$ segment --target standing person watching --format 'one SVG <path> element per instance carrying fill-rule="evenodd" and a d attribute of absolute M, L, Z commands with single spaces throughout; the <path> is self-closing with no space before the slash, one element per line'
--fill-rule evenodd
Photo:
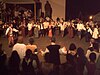
<path fill-rule="evenodd" d="M 26 49 L 30 49 L 31 50 L 33 54 L 37 53 L 37 46 L 32 43 L 34 43 L 34 39 L 32 38 L 29 39 L 29 43 L 30 44 L 26 45 Z"/>
<path fill-rule="evenodd" d="M 21 36 L 18 37 L 18 42 L 14 45 L 12 51 L 15 51 L 15 49 L 18 53 L 21 59 L 24 58 L 26 50 L 26 46 L 23 42 L 23 37 Z"/>

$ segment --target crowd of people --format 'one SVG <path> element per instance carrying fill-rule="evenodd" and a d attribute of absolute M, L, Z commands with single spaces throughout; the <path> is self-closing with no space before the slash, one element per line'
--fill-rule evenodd
<path fill-rule="evenodd" d="M 14 19 L 12 22 L 8 23 L 4 23 L 3 27 L 2 25 L 3 29 L 4 30 L 2 30 L 5 36 L 6 35 L 8 37 L 9 41 L 9 45 L 15 44 L 14 43 L 15 41 L 13 40 L 16 40 L 19 35 L 23 35 L 21 36 L 25 37 L 29 36 L 27 37 L 35 36 L 33 37 L 38 38 L 48 36 L 50 38 L 54 37 L 54 36 L 58 35 L 62 36 L 62 38 L 66 36 L 67 35 L 69 36 L 67 37 L 73 38 L 77 35 L 78 36 L 80 40 L 84 37 L 85 37 L 85 41 L 88 42 L 89 42 L 91 38 L 95 39 L 96 41 L 100 42 L 100 25 L 97 23 L 95 23 L 91 20 L 86 22 L 82 22 L 84 21 L 78 19 L 69 21 L 64 21 L 63 19 L 57 18 L 56 21 L 53 20 L 48 17 L 44 18 L 41 17 L 39 20 L 35 21 L 32 19 L 30 20 L 26 20 L 25 17 L 22 21 L 18 21 Z"/>
<path fill-rule="evenodd" d="M 40 50 L 37 49 L 37 45 L 34 44 L 34 40 L 31 36 L 29 39 L 29 43 L 28 44 L 24 44 L 23 41 L 23 36 L 18 36 L 18 38 L 17 42 L 12 48 L 12 52 L 9 58 L 7 58 L 7 56 L 5 52 L 2 47 L 2 43 L 0 43 L 0 74 L 5 75 L 100 75 L 100 56 L 99 45 L 97 41 L 93 39 L 90 40 L 90 45 L 87 50 L 85 54 L 83 49 L 80 46 L 78 49 L 74 43 L 70 43 L 69 48 L 59 46 L 61 45 L 56 44 L 56 38 L 54 37 L 51 38 L 50 41 L 51 42 L 50 45 L 46 46 L 46 49 L 44 50 L 40 49 Z M 60 55 L 62 55 L 66 56 L 66 62 L 62 63 L 61 64 Z M 44 59 L 44 61 L 40 61 L 39 56 L 40 54 Z"/>
<path fill-rule="evenodd" d="M 12 52 L 10 57 L 8 58 L 6 53 L 3 49 L 2 47 L 2 43 L 0 41 L 0 74 L 5 75 L 100 75 L 100 50 L 99 46 L 100 42 L 100 26 L 99 24 L 94 22 L 91 20 L 87 21 L 83 21 L 79 19 L 72 20 L 66 21 L 62 18 L 63 19 L 57 18 L 54 22 L 54 20 L 48 17 L 40 17 L 39 19 L 35 20 L 32 18 L 32 14 L 31 10 L 27 10 L 20 12 L 16 9 L 15 9 L 12 16 L 11 12 L 10 11 L 12 10 L 9 10 L 10 14 L 8 13 L 4 22 L 4 24 L 0 24 L 4 37 L 6 36 L 8 39 L 8 43 L 9 47 L 12 47 Z M 63 38 L 67 35 L 68 37 L 73 38 L 77 35 L 80 41 L 83 37 L 85 37 L 85 41 L 90 43 L 90 45 L 87 50 L 85 55 L 83 48 L 79 47 L 78 49 L 74 43 L 71 43 L 68 49 L 64 46 L 64 47 L 59 46 L 61 45 L 56 44 L 56 40 L 55 36 L 57 35 L 60 36 Z M 34 40 L 32 36 L 37 39 L 43 37 L 44 39 L 47 35 L 50 39 L 50 45 L 46 46 L 46 49 L 44 50 L 40 49 L 39 51 L 37 45 L 34 44 Z M 66 61 L 65 63 L 61 63 L 60 56 L 61 55 L 67 56 L 66 57 Z M 24 45 L 23 40 L 23 38 L 29 37 L 29 43 Z M 38 54 L 39 55 L 44 58 L 44 61 L 40 62 Z"/>
<path fill-rule="evenodd" d="M 5 35 L 8 39 L 8 43 L 9 47 L 12 47 L 12 52 L 10 57 L 8 59 L 6 54 L 2 48 L 2 43 L 0 43 L 0 74 L 5 75 L 100 75 L 100 50 L 99 46 L 100 42 L 100 26 L 98 23 L 94 23 L 92 20 L 90 20 L 86 22 L 83 21 L 78 19 L 66 21 L 62 18 L 63 19 L 57 18 L 54 22 L 54 20 L 48 17 L 42 18 L 44 17 L 41 17 L 37 20 L 36 21 L 29 15 L 31 17 L 28 17 L 28 13 L 26 16 L 24 14 L 19 21 L 18 18 L 19 16 L 18 11 L 15 11 L 15 15 L 13 19 L 8 22 L 5 22 L 2 26 L 3 35 Z M 83 37 L 85 37 L 85 41 L 90 43 L 90 45 L 85 54 L 83 49 L 80 46 L 78 49 L 74 43 L 71 43 L 68 50 L 66 47 L 61 47 L 60 45 L 56 44 L 56 39 L 54 38 L 56 35 L 60 36 L 63 38 L 67 35 L 68 37 L 73 38 L 77 35 L 80 41 Z M 36 44 L 35 46 L 33 36 L 37 39 L 43 37 L 44 39 L 46 35 L 47 36 L 49 37 L 51 42 L 49 46 L 47 46 L 45 50 L 40 49 L 39 51 Z M 60 59 L 60 55 L 62 55 L 66 56 L 66 61 L 65 63 L 61 63 Z M 27 45 L 23 43 L 23 38 L 27 38 L 25 37 L 30 37 L 29 42 Z M 44 61 L 42 63 L 39 59 L 38 55 L 41 55 L 41 57 L 44 57 Z M 25 14 L 27 12 L 23 13 Z"/>

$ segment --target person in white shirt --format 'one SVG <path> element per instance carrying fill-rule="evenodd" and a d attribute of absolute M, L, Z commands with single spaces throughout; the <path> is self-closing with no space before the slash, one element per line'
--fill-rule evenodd
<path fill-rule="evenodd" d="M 13 24 L 10 24 L 6 31 L 5 35 L 8 37 L 8 43 L 9 47 L 13 45 L 14 44 L 13 31 L 16 32 L 18 32 L 18 29 L 17 31 L 14 27 L 13 29 Z"/>
<path fill-rule="evenodd" d="M 48 35 L 48 30 L 49 22 L 48 21 L 44 21 L 43 23 L 44 27 L 44 31 L 45 35 Z"/>
<path fill-rule="evenodd" d="M 79 22 L 77 25 L 78 36 L 80 40 L 82 37 L 82 30 L 86 30 L 83 23 Z"/>
<path fill-rule="evenodd" d="M 99 48 L 99 44 L 95 42 L 95 43 L 92 44 L 94 45 L 89 48 L 88 49 L 86 53 L 86 56 L 89 61 L 90 61 L 89 58 L 89 56 L 91 53 L 95 53 L 96 54 L 96 58 L 95 62 L 97 62 L 98 58 L 100 55 Z"/>
<path fill-rule="evenodd" d="M 32 31 L 33 25 L 31 21 L 30 21 L 27 26 L 28 28 L 28 36 L 32 36 Z"/>
<path fill-rule="evenodd" d="M 93 33 L 92 38 L 96 40 L 97 40 L 99 36 L 99 32 L 97 27 L 95 27 L 93 31 Z"/>
<path fill-rule="evenodd" d="M 14 45 L 12 51 L 15 51 L 15 49 L 18 53 L 21 59 L 23 59 L 25 55 L 26 50 L 26 46 L 23 42 L 23 37 L 21 36 L 18 37 L 18 42 Z"/>

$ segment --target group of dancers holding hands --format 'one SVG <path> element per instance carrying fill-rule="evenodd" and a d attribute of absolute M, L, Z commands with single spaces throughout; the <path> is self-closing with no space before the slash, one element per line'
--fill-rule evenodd
<path fill-rule="evenodd" d="M 36 38 L 44 37 L 47 36 L 51 38 L 56 35 L 60 35 L 59 36 L 61 35 L 61 37 L 65 37 L 67 35 L 69 36 L 67 37 L 74 38 L 75 34 L 76 35 L 78 36 L 80 40 L 84 37 L 85 37 L 87 43 L 88 42 L 89 42 L 91 38 L 96 39 L 94 40 L 99 40 L 100 38 L 100 28 L 99 24 L 95 23 L 92 21 L 84 22 L 78 19 L 77 20 L 65 21 L 63 19 L 59 19 L 58 21 L 58 19 L 55 21 L 49 18 L 44 19 L 42 18 L 39 19 L 41 20 L 35 21 L 33 19 L 28 21 L 25 19 L 21 20 L 23 21 L 18 22 L 15 20 L 14 20 L 10 23 L 5 23 L 3 26 L 5 34 L 6 35 L 7 35 L 9 41 L 9 45 L 14 44 L 14 39 L 15 39 L 20 35 L 24 37 L 28 36 L 29 37 L 34 36 Z"/>

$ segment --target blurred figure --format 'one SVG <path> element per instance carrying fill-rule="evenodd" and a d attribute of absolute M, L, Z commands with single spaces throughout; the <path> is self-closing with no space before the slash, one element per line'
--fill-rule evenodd
<path fill-rule="evenodd" d="M 76 46 L 74 43 L 71 43 L 69 47 L 68 53 L 73 55 L 73 56 L 77 57 L 77 53 Z"/>
<path fill-rule="evenodd" d="M 85 56 L 84 51 L 80 46 L 77 50 L 77 75 L 83 75 L 84 67 L 86 65 L 87 59 Z"/>
<path fill-rule="evenodd" d="M 41 69 L 43 73 L 43 75 L 52 75 L 53 71 L 53 65 L 54 64 L 50 63 L 50 53 L 46 53 L 44 56 L 45 61 L 42 63 L 41 68 Z"/>
<path fill-rule="evenodd" d="M 34 34 L 35 38 L 39 38 L 39 33 L 40 27 L 38 22 L 37 21 L 35 25 L 34 23 Z"/>
<path fill-rule="evenodd" d="M 19 75 L 20 73 L 20 58 L 17 52 L 18 51 L 13 51 L 8 61 L 9 73 L 10 71 L 9 75 Z"/>
<path fill-rule="evenodd" d="M 77 75 L 76 70 L 76 62 L 74 60 L 74 56 L 70 54 L 67 54 L 66 57 L 66 62 L 65 63 L 61 65 L 61 75 Z"/>
<path fill-rule="evenodd" d="M 86 42 L 90 42 L 90 40 L 92 37 L 92 30 L 87 24 L 85 36 L 85 40 Z"/>
<path fill-rule="evenodd" d="M 32 44 L 34 43 L 34 39 L 32 38 L 29 39 L 29 43 L 30 44 L 26 45 L 26 49 L 30 49 L 31 50 L 33 54 L 37 54 L 37 45 Z"/>
<path fill-rule="evenodd" d="M 74 36 L 74 27 L 75 29 L 74 24 L 73 22 L 70 22 L 70 25 L 68 27 L 68 36 L 71 38 L 75 37 Z"/>
<path fill-rule="evenodd" d="M 13 26 L 14 25 L 10 24 L 6 31 L 5 35 L 8 37 L 8 45 L 11 46 L 14 44 L 13 31 Z"/>
<path fill-rule="evenodd" d="M 0 74 L 5 75 L 7 75 L 8 72 L 7 71 L 6 63 L 7 59 L 7 57 L 3 49 L 2 48 L 2 43 L 0 41 Z"/>
<path fill-rule="evenodd" d="M 86 53 L 86 56 L 89 61 L 91 60 L 89 60 L 89 56 L 91 53 L 95 53 L 96 54 L 96 58 L 95 62 L 97 62 L 99 55 L 100 57 L 99 48 L 99 44 L 95 42 L 91 44 L 93 45 L 93 46 L 89 48 L 88 49 Z"/>
<path fill-rule="evenodd" d="M 98 28 L 99 27 L 95 26 L 93 31 L 92 38 L 96 40 L 96 42 L 99 36 L 99 33 Z"/>
<path fill-rule="evenodd" d="M 12 23 L 8 25 L 10 26 L 8 27 L 5 34 L 8 38 L 8 43 L 9 47 L 12 47 L 14 44 L 14 36 L 13 32 L 18 32 L 18 30 L 14 28 L 13 29 L 13 24 Z"/>
<path fill-rule="evenodd" d="M 35 72 L 34 66 L 33 65 L 32 52 L 29 48 L 26 52 L 25 56 L 22 62 L 22 75 L 36 75 Z"/>
<path fill-rule="evenodd" d="M 80 21 L 77 25 L 77 33 L 80 40 L 82 39 L 83 33 L 86 29 L 85 30 L 84 24 Z"/>
<path fill-rule="evenodd" d="M 21 34 L 24 38 L 25 37 L 26 31 L 25 32 L 26 25 L 25 18 L 21 23 L 21 25 L 19 26 L 20 32 L 20 36 Z"/>
<path fill-rule="evenodd" d="M 49 52 L 50 54 L 50 63 L 54 64 L 53 65 L 53 70 L 56 75 L 59 75 L 59 71 L 60 59 L 60 55 L 59 48 L 60 50 L 60 45 L 58 45 L 54 42 L 56 42 L 56 40 L 53 36 L 50 41 L 51 41 L 51 44 L 47 46 L 45 51 L 43 52 L 44 51 L 40 51 L 45 54 L 45 53 Z"/>
<path fill-rule="evenodd" d="M 25 55 L 26 50 L 26 46 L 23 42 L 23 38 L 24 37 L 20 36 L 19 35 L 17 43 L 14 45 L 12 51 L 15 51 L 15 49 L 18 53 L 21 59 L 23 59 Z"/>
<path fill-rule="evenodd" d="M 90 61 L 88 61 L 86 65 L 87 71 L 87 75 L 94 75 L 96 68 L 96 63 L 95 62 L 96 58 L 96 54 L 95 53 L 91 53 L 89 56 Z"/>
<path fill-rule="evenodd" d="M 28 28 L 28 36 L 31 37 L 32 35 L 32 31 L 33 25 L 31 21 L 30 21 L 27 26 Z"/>
<path fill-rule="evenodd" d="M 100 55 L 96 64 L 96 68 L 95 73 L 94 75 L 100 75 Z"/>
<path fill-rule="evenodd" d="M 52 27 L 51 23 L 49 23 L 48 28 L 48 37 L 51 38 L 53 37 L 52 30 L 53 27 Z"/>

